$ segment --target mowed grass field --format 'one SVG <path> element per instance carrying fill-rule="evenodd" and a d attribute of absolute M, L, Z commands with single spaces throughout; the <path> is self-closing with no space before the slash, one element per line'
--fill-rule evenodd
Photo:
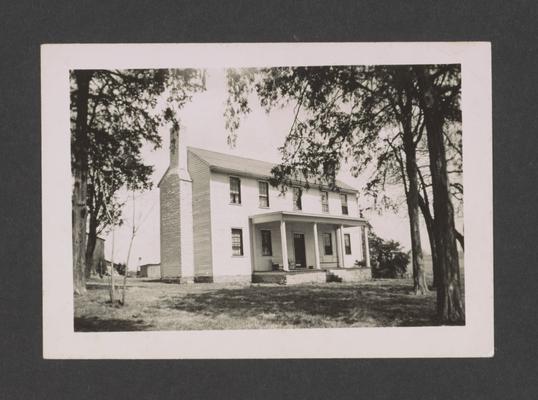
<path fill-rule="evenodd" d="M 183 285 L 131 278 L 128 282 L 125 307 L 111 306 L 109 299 L 107 280 L 95 279 L 88 283 L 88 293 L 84 296 L 75 298 L 75 331 L 91 331 L 188 330 L 295 328 L 328 328 L 394 326 L 422 326 L 435 325 L 435 290 L 424 296 L 413 295 L 411 279 L 396 279 L 378 280 L 356 283 L 340 283 L 308 284 L 292 286 L 267 285 L 195 284 Z"/>

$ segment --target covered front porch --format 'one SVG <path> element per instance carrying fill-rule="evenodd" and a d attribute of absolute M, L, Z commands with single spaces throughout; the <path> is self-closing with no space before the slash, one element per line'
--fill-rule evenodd
<path fill-rule="evenodd" d="M 367 223 L 364 219 L 355 217 L 313 214 L 281 211 L 255 215 L 249 217 L 252 268 L 253 274 L 253 282 L 263 275 L 265 281 L 275 280 L 275 283 L 288 283 L 298 280 L 303 280 L 315 282 L 327 281 L 327 271 L 340 268 L 355 269 L 359 266 L 364 269 L 370 267 L 370 261 Z M 309 274 L 297 279 L 297 274 Z"/>

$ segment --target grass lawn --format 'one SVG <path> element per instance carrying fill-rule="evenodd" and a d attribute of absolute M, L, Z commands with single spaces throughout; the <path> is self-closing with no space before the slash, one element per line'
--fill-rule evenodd
<path fill-rule="evenodd" d="M 88 293 L 84 296 L 75 298 L 75 331 L 195 330 L 222 329 L 317 328 L 392 326 L 422 326 L 435 324 L 435 291 L 423 297 L 412 295 L 412 281 L 408 279 L 388 280 L 379 280 L 357 283 L 341 283 L 309 284 L 293 286 L 263 285 L 204 284 L 179 285 L 130 278 L 124 307 L 112 307 L 109 302 L 107 282 L 97 279 L 88 283 Z"/>

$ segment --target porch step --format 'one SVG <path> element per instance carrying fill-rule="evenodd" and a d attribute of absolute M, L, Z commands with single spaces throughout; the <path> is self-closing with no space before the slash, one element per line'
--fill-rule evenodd
<path fill-rule="evenodd" d="M 286 285 L 292 285 L 310 283 L 323 283 L 327 282 L 327 274 L 323 269 L 318 271 L 303 271 L 297 272 L 293 271 L 287 272 L 257 272 L 252 275 L 252 283 L 268 283 Z"/>
<path fill-rule="evenodd" d="M 276 272 L 260 272 L 252 274 L 252 283 L 256 283 L 277 284 L 282 284 L 282 285 L 286 284 L 286 276 L 284 273 Z"/>
<path fill-rule="evenodd" d="M 326 274 L 325 271 L 316 271 L 314 272 L 307 272 L 291 273 L 286 276 L 286 284 L 290 285 L 308 283 L 323 283 L 327 282 Z"/>
<path fill-rule="evenodd" d="M 310 283 L 341 282 L 357 282 L 371 279 L 371 270 L 367 268 L 332 268 L 323 270 L 288 271 L 290 272 L 277 271 L 257 272 L 252 275 L 252 283 L 262 283 L 273 284 L 290 285 Z"/>

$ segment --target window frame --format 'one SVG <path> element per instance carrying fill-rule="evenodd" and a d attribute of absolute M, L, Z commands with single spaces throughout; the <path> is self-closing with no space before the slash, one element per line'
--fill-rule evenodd
<path fill-rule="evenodd" d="M 243 257 L 244 255 L 244 248 L 243 233 L 243 229 L 241 228 L 231 228 L 231 239 L 232 257 Z M 233 231 L 238 231 L 239 235 L 239 240 L 240 240 L 239 244 L 240 246 L 239 248 L 240 254 L 235 254 L 236 249 L 234 247 L 234 233 L 238 233 Z"/>
<path fill-rule="evenodd" d="M 258 180 L 258 192 L 259 208 L 270 208 L 270 204 L 269 193 L 270 192 L 269 187 L 269 182 L 267 181 L 262 180 Z M 261 190 L 261 184 L 265 185 L 267 191 L 266 195 L 262 195 Z M 266 199 L 267 205 L 262 205 L 262 199 Z"/>
<path fill-rule="evenodd" d="M 344 233 L 344 247 L 345 255 L 350 255 L 352 254 L 351 243 L 351 238 L 349 233 Z"/>
<path fill-rule="evenodd" d="M 329 192 L 327 191 L 322 190 L 320 191 L 321 195 L 321 204 L 322 212 L 325 213 L 329 213 Z M 324 194 L 326 197 L 326 202 L 324 202 Z"/>
<path fill-rule="evenodd" d="M 262 256 L 273 256 L 272 245 L 272 231 L 269 229 L 261 229 L 260 232 L 261 236 L 261 240 Z M 268 246 L 268 251 L 267 253 L 265 252 L 266 248 L 264 248 L 264 233 L 268 233 L 268 241 L 269 239 Z"/>
<path fill-rule="evenodd" d="M 229 186 L 230 204 L 235 205 L 240 205 L 242 204 L 241 199 L 241 180 L 239 177 L 235 176 L 229 176 Z M 237 180 L 238 184 L 238 188 L 237 193 L 233 192 L 232 191 L 232 180 Z M 238 202 L 234 201 L 233 201 L 232 195 L 237 195 Z"/>
<path fill-rule="evenodd" d="M 292 198 L 293 204 L 293 210 L 296 211 L 302 211 L 302 197 L 303 191 L 301 187 L 297 186 L 293 186 L 292 188 L 293 192 L 293 200 Z M 297 190 L 299 194 L 296 200 L 296 190 Z"/>
<path fill-rule="evenodd" d="M 349 215 L 348 200 L 347 194 L 345 193 L 340 193 L 340 198 L 342 215 Z M 344 200 L 345 198 L 345 202 Z"/>
<path fill-rule="evenodd" d="M 332 237 L 332 233 L 328 232 L 324 232 L 323 235 L 323 243 L 324 255 L 327 256 L 333 256 L 334 254 L 333 244 Z M 328 246 L 326 240 L 327 236 L 329 239 L 329 244 Z M 329 245 L 330 251 L 331 252 L 327 252 L 327 248 Z"/>

